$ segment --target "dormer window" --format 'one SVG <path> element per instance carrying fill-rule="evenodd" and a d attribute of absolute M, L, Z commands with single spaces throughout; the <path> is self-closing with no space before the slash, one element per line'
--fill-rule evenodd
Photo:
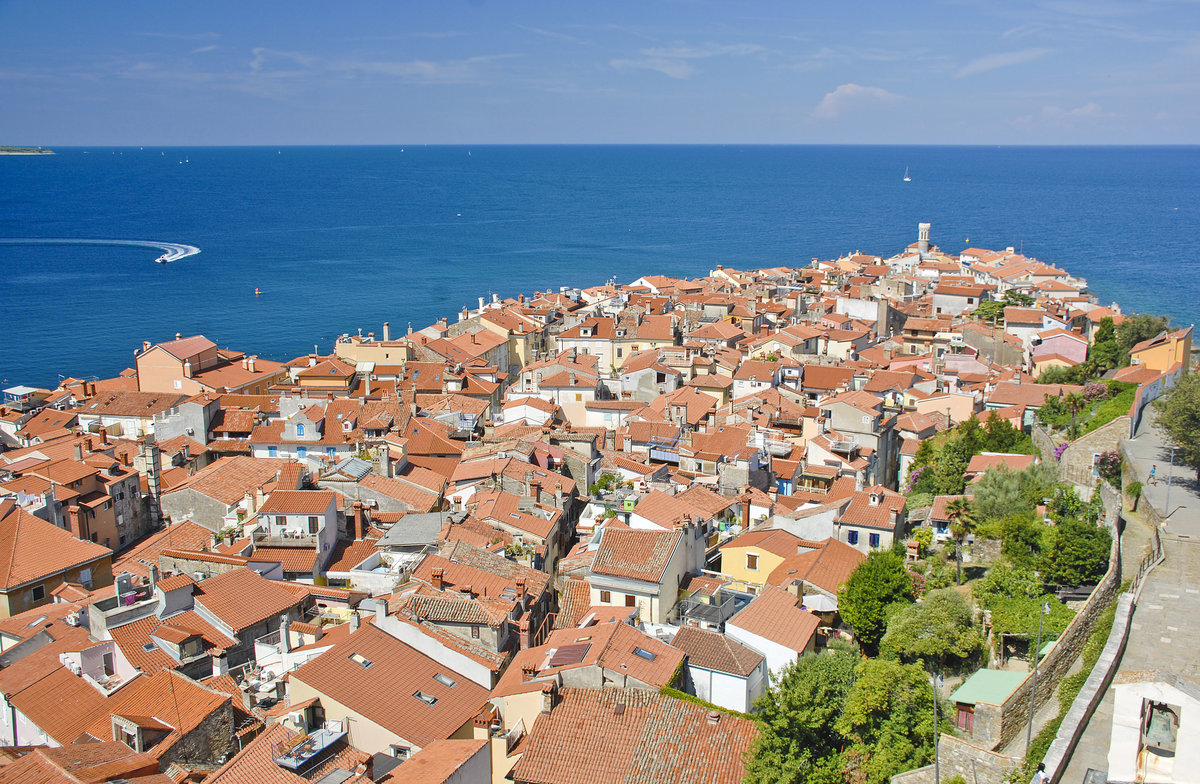
<path fill-rule="evenodd" d="M 297 436 L 305 436 L 305 426 L 301 423 L 296 423 L 296 432 Z"/>
<path fill-rule="evenodd" d="M 880 500 L 880 496 L 875 493 L 871 493 L 869 497 L 871 506 L 877 506 Z"/>

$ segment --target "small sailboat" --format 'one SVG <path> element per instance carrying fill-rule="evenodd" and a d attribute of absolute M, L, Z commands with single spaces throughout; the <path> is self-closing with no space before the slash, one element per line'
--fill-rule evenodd
<path fill-rule="evenodd" d="M 905 182 L 910 182 L 911 178 L 909 174 L 909 169 L 906 165 L 906 168 L 903 180 Z"/>

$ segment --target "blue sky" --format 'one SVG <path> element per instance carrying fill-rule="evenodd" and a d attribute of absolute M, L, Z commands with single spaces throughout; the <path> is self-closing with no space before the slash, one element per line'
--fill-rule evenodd
<path fill-rule="evenodd" d="M 343 2 L 128 2 L 0 0 L 0 144 L 121 145 L 536 143 L 1196 144 L 1200 125 L 1200 5 L 1194 0 L 959 0 L 947 2 L 773 2 L 685 0 Z"/>

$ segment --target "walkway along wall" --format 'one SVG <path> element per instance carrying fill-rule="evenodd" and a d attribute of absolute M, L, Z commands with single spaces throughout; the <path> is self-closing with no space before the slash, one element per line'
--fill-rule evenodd
<path fill-rule="evenodd" d="M 998 784 L 1020 763 L 1021 759 L 1000 754 L 996 752 L 1024 731 L 1028 723 L 1033 683 L 1032 672 L 1002 705 L 979 702 L 975 707 L 974 744 L 945 733 L 939 737 L 939 753 L 945 766 L 946 754 L 952 755 L 954 770 L 943 768 L 944 779 L 961 772 L 970 784 Z M 1102 484 L 1101 491 L 1106 525 L 1113 537 L 1109 569 L 1053 647 L 1038 666 L 1035 711 L 1053 697 L 1059 683 L 1079 656 L 1100 615 L 1118 593 L 1121 583 L 1120 517 L 1121 497 L 1109 484 Z M 933 781 L 933 765 L 892 776 L 892 784 L 928 784 Z"/>

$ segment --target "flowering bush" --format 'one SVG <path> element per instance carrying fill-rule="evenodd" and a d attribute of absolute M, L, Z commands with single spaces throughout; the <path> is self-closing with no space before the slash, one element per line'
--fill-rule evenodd
<path fill-rule="evenodd" d="M 1102 382 L 1091 382 L 1084 386 L 1082 393 L 1083 397 L 1089 401 L 1093 401 L 1106 399 L 1110 396 L 1110 391 L 1108 386 Z"/>
<path fill-rule="evenodd" d="M 1100 454 L 1096 460 L 1096 469 L 1099 476 L 1107 481 L 1115 487 L 1120 488 L 1122 463 L 1122 459 L 1118 451 L 1114 450 L 1110 450 Z"/>
<path fill-rule="evenodd" d="M 918 468 L 910 472 L 905 485 L 905 494 L 908 495 L 912 494 L 917 484 L 923 475 L 931 469 L 931 466 L 926 465 Z"/>
<path fill-rule="evenodd" d="M 1068 441 L 1055 445 L 1053 452 L 1053 456 L 1056 461 L 1060 459 L 1062 455 L 1070 445 Z"/>

